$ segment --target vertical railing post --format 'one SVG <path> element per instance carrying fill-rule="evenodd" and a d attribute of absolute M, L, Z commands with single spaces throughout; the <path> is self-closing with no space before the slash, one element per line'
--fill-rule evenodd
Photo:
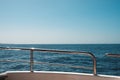
<path fill-rule="evenodd" d="M 97 66 L 96 62 L 96 58 L 94 56 L 93 63 L 93 73 L 96 77 L 97 75 L 97 70 L 96 66 Z"/>
<path fill-rule="evenodd" d="M 94 76 L 97 76 L 97 70 L 96 65 L 97 67 L 96 57 L 91 53 L 89 53 L 93 61 L 93 72 Z"/>
<path fill-rule="evenodd" d="M 33 49 L 31 49 L 30 52 L 30 72 L 33 72 L 33 67 L 34 63 L 33 58 Z"/>

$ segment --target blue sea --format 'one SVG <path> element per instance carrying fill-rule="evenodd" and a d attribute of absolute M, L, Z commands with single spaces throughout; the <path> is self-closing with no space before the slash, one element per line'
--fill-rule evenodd
<path fill-rule="evenodd" d="M 15 47 L 34 48 L 52 49 L 62 50 L 75 51 L 83 51 L 90 52 L 94 54 L 97 60 L 97 74 L 110 75 L 120 76 L 120 58 L 109 57 L 105 55 L 107 53 L 120 54 L 120 44 L 0 44 L 0 47 Z M 34 52 L 34 59 L 35 61 L 39 61 L 53 63 L 57 63 L 66 64 L 74 66 L 85 66 L 92 67 L 92 61 L 90 57 L 89 56 L 85 56 L 78 54 L 63 54 L 51 53 L 45 52 L 47 53 L 38 52 Z M 88 70 L 84 69 L 75 68 L 68 66 L 61 66 L 46 64 L 35 64 L 34 66 L 34 70 L 41 71 L 50 71 L 73 72 L 91 73 L 92 73 L 92 70 Z M 8 59 L 13 60 L 29 60 L 29 51 L 16 51 L 10 50 L 4 51 L 6 50 L 0 50 L 0 60 L 4 60 Z M 0 72 L 11 71 L 20 71 L 29 70 L 29 63 L 15 62 L 0 62 Z"/>

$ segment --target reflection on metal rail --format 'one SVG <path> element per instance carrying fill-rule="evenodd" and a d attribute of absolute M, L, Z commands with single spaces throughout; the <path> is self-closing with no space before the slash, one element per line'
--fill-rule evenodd
<path fill-rule="evenodd" d="M 14 48 L 4 47 L 0 47 L 0 50 L 26 50 L 30 51 L 30 61 L 23 61 L 23 60 L 20 62 L 26 62 L 30 63 L 30 71 L 33 72 L 33 67 L 34 63 L 43 64 L 57 65 L 65 65 L 67 64 L 59 64 L 53 63 L 39 62 L 35 62 L 33 57 L 33 53 L 34 51 L 45 52 L 57 53 L 61 53 L 74 54 L 83 54 L 87 55 L 91 57 L 93 62 L 93 74 L 96 75 L 97 75 L 96 70 L 96 59 L 94 55 L 92 53 L 88 52 L 84 52 L 70 51 L 57 50 L 49 49 L 45 49 L 31 48 Z M 79 68 L 86 68 L 82 66 L 75 66 L 67 65 L 68 66 Z M 12 61 L 8 60 L 7 60 L 5 62 L 7 61 L 10 62 L 18 62 L 13 60 Z M 86 67 L 87 70 L 88 69 L 92 69 L 90 67 Z M 4 62 L 4 60 L 2 61 L 3 62 Z M 0 62 L 1 62 L 1 61 L 0 61 Z"/>

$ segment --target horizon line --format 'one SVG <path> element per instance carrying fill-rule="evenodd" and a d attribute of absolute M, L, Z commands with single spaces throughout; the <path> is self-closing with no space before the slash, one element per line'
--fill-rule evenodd
<path fill-rule="evenodd" d="M 120 44 L 120 43 L 0 43 L 1 44 L 27 44 L 25 45 L 30 44 L 46 44 L 44 45 L 49 44 L 47 45 L 52 44 L 62 44 L 60 45 L 64 44 L 68 45 L 66 44 Z"/>

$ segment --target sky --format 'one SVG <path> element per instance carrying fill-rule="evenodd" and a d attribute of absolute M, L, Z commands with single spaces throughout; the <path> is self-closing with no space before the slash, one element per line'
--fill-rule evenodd
<path fill-rule="evenodd" d="M 97 44 L 115 44 L 120 44 L 120 0 L 0 0 L 0 43 L 7 43 L 28 44 Z"/>

